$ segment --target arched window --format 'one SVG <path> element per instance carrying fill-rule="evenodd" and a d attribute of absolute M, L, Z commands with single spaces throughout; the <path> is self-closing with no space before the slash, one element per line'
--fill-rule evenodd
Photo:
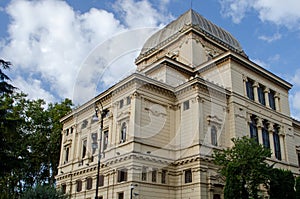
<path fill-rule="evenodd" d="M 214 126 L 212 126 L 211 129 L 211 144 L 215 146 L 217 146 L 218 145 L 217 140 L 217 128 Z"/>
<path fill-rule="evenodd" d="M 121 130 L 120 141 L 121 143 L 125 142 L 126 138 L 126 136 L 127 126 L 125 122 L 123 124 L 122 122 Z"/>

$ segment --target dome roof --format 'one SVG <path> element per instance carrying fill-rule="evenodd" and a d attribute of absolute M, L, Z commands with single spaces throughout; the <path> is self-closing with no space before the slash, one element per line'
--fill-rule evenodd
<path fill-rule="evenodd" d="M 155 50 L 161 44 L 163 44 L 173 37 L 183 29 L 186 25 L 191 26 L 198 30 L 202 32 L 207 36 L 220 43 L 238 52 L 243 53 L 242 48 L 240 44 L 230 33 L 206 19 L 202 16 L 196 12 L 194 10 L 190 9 L 179 17 L 179 18 L 173 21 L 165 27 L 152 35 L 145 43 L 140 54 L 140 56 L 145 54 L 149 51 Z"/>

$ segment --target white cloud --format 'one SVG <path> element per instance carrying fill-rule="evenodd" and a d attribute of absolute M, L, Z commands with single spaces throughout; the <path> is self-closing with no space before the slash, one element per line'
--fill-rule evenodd
<path fill-rule="evenodd" d="M 23 79 L 23 77 L 19 76 L 14 79 L 14 86 L 18 88 L 18 90 L 19 90 L 27 94 L 30 99 L 43 99 L 48 102 L 51 102 L 55 101 L 55 97 L 50 93 L 41 87 L 43 87 L 43 86 L 41 81 L 37 79 L 31 78 L 27 79 Z"/>
<path fill-rule="evenodd" d="M 289 96 L 290 98 L 291 107 L 292 113 L 292 117 L 293 117 L 300 121 L 300 99 L 299 101 L 300 97 L 300 92 L 299 90 L 295 92 Z"/>
<path fill-rule="evenodd" d="M 14 81 L 19 82 L 17 86 L 26 92 L 31 96 L 38 97 L 40 92 L 40 98 L 44 97 L 48 100 L 54 100 L 54 96 L 72 98 L 74 94 L 74 85 L 79 87 L 75 89 L 76 90 L 80 89 L 81 96 L 85 91 L 90 90 L 89 93 L 95 95 L 95 80 L 100 77 L 94 76 L 103 70 L 98 65 L 94 67 L 96 71 L 84 68 L 85 62 L 91 54 L 90 51 L 120 32 L 124 32 L 137 27 L 156 27 L 168 21 L 170 19 L 165 17 L 146 0 L 139 1 L 129 0 L 118 0 L 113 6 L 122 14 L 121 21 L 118 16 L 107 11 L 93 8 L 84 13 L 80 13 L 68 5 L 65 1 L 55 0 L 34 1 L 24 0 L 15 0 L 10 3 L 6 10 L 11 19 L 8 29 L 9 37 L 1 42 L 0 56 L 13 63 L 14 77 Z M 84 70 L 85 80 L 90 77 L 91 81 L 84 81 L 80 86 L 78 78 Z M 128 69 L 120 65 L 117 74 L 124 74 Z M 134 59 L 121 63 L 124 65 L 133 65 Z M 84 98 L 74 103 L 83 103 L 88 96 Z M 131 40 L 121 42 L 131 42 L 137 39 L 132 37 Z M 124 44 L 119 43 L 112 47 L 119 47 Z M 116 80 L 116 74 L 110 78 Z M 108 53 L 109 49 L 101 49 Z M 29 88 L 31 84 L 33 89 Z"/>
<path fill-rule="evenodd" d="M 279 25 L 285 26 L 289 28 L 295 28 L 299 29 L 300 19 L 300 1 L 296 0 L 275 1 L 267 0 L 242 0 L 244 1 L 236 0 L 219 0 L 221 7 L 221 12 L 224 16 L 229 17 L 236 23 L 240 23 L 247 13 L 251 11 L 256 11 L 261 21 L 268 21 L 273 23 Z"/>
<path fill-rule="evenodd" d="M 117 0 L 115 4 L 114 4 L 116 9 L 119 13 L 126 25 L 130 28 L 157 27 L 155 26 L 159 25 L 158 22 L 163 22 L 167 21 L 170 17 L 169 16 L 167 17 L 159 11 L 154 8 L 149 1 L 145 0 L 138 1 L 134 0 Z M 160 5 L 164 5 L 169 2 L 167 1 L 163 1 Z"/>
<path fill-rule="evenodd" d="M 276 33 L 270 36 L 263 35 L 259 36 L 259 39 L 267 42 L 270 43 L 277 40 L 281 39 L 282 35 L 280 33 Z"/>

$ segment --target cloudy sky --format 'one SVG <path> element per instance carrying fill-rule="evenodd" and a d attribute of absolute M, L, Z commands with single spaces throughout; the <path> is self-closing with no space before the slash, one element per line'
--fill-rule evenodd
<path fill-rule="evenodd" d="M 59 101 L 67 97 L 74 100 L 76 105 L 84 102 L 129 74 L 135 70 L 134 60 L 140 50 L 145 39 L 154 31 L 162 27 L 192 7 L 196 11 L 205 17 L 233 34 L 240 42 L 244 50 L 250 59 L 293 84 L 293 88 L 290 92 L 290 105 L 293 117 L 300 119 L 300 64 L 298 60 L 300 56 L 300 1 L 296 0 L 275 1 L 265 0 L 211 0 L 207 1 L 191 0 L 71 0 L 64 1 L 59 0 L 0 0 L 0 57 L 13 63 L 12 69 L 6 73 L 13 79 L 12 83 L 32 98 L 42 98 L 49 102 Z M 95 67 L 100 65 L 106 67 Z"/>

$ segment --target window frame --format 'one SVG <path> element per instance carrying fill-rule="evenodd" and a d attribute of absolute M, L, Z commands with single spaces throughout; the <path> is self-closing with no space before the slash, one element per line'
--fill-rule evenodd
<path fill-rule="evenodd" d="M 122 143 L 126 141 L 126 136 L 127 138 L 126 134 L 127 136 L 127 126 L 126 122 L 123 122 L 121 126 L 120 137 L 120 143 Z"/>
<path fill-rule="evenodd" d="M 183 111 L 189 110 L 190 108 L 190 100 L 187 100 L 183 102 Z"/>
<path fill-rule="evenodd" d="M 218 131 L 216 126 L 214 125 L 212 125 L 210 131 L 211 129 L 211 144 L 214 146 L 218 146 Z"/>
<path fill-rule="evenodd" d="M 183 182 L 187 183 L 191 183 L 193 180 L 192 170 L 190 169 L 188 169 L 184 171 L 184 179 L 185 181 Z"/>
<path fill-rule="evenodd" d="M 119 182 L 126 182 L 127 180 L 128 174 L 128 170 L 125 168 L 121 168 L 123 169 L 119 169 L 117 175 L 117 179 L 118 177 L 117 182 L 121 183 Z"/>
<path fill-rule="evenodd" d="M 88 190 L 92 189 L 93 181 L 92 177 L 87 177 L 86 180 L 86 189 Z"/>

